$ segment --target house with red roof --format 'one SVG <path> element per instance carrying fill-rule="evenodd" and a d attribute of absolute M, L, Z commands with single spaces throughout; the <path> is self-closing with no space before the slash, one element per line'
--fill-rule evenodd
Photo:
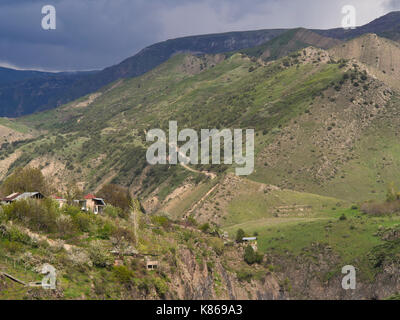
<path fill-rule="evenodd" d="M 56 195 L 52 195 L 51 198 L 59 204 L 59 208 L 62 208 L 67 202 L 67 200 L 63 198 Z"/>
<path fill-rule="evenodd" d="M 103 199 L 95 196 L 94 194 L 89 194 L 84 197 L 84 200 L 79 200 L 79 204 L 82 210 L 85 211 L 91 211 L 96 214 L 101 213 L 106 205 Z"/>

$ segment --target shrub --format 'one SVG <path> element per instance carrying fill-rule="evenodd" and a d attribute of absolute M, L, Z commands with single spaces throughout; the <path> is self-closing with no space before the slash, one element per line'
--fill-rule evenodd
<path fill-rule="evenodd" d="M 4 225 L 0 225 L 0 237 L 1 237 L 8 240 L 12 242 L 17 242 L 28 245 L 32 244 L 32 239 L 25 233 L 24 233 L 18 228 L 14 226 L 9 227 L 9 226 Z"/>
<path fill-rule="evenodd" d="M 239 281 L 245 281 L 250 282 L 253 277 L 253 273 L 251 271 L 244 269 L 242 269 L 238 271 L 237 270 L 236 274 Z"/>
<path fill-rule="evenodd" d="M 201 225 L 199 229 L 203 232 L 206 233 L 210 230 L 210 226 L 209 223 L 204 223 L 206 224 Z"/>
<path fill-rule="evenodd" d="M 103 268 L 110 266 L 113 262 L 112 257 L 110 257 L 106 250 L 102 248 L 100 244 L 97 242 L 93 243 L 92 243 L 88 250 L 89 256 L 94 265 L 98 267 Z"/>
<path fill-rule="evenodd" d="M 395 200 L 397 201 L 387 202 L 367 202 L 362 204 L 360 209 L 363 213 L 373 215 L 378 215 L 391 214 L 395 213 L 400 212 L 400 200 Z"/>
<path fill-rule="evenodd" d="M 128 211 L 129 211 L 131 203 L 132 200 L 130 196 L 127 188 L 118 185 L 112 184 L 108 184 L 104 186 L 103 186 L 98 193 L 98 196 L 102 198 L 108 203 L 115 207 L 117 207 L 123 210 Z"/>
<path fill-rule="evenodd" d="M 61 238 L 65 238 L 71 236 L 76 233 L 77 230 L 73 222 L 71 217 L 66 215 L 60 215 L 56 220 L 57 230 Z"/>
<path fill-rule="evenodd" d="M 82 232 L 90 232 L 93 220 L 89 214 L 83 212 L 79 212 L 72 218 L 73 222 L 78 229 L 79 230 Z"/>
<path fill-rule="evenodd" d="M 236 242 L 240 243 L 242 242 L 244 237 L 245 237 L 245 233 L 243 229 L 238 229 L 236 235 Z"/>
<path fill-rule="evenodd" d="M 188 226 L 189 225 L 195 227 L 198 225 L 198 224 L 194 217 L 193 216 L 189 216 L 187 219 Z"/>
<path fill-rule="evenodd" d="M 153 283 L 158 294 L 161 298 L 164 298 L 165 295 L 168 291 L 168 286 L 165 280 L 158 277 L 153 279 Z"/>
<path fill-rule="evenodd" d="M 31 199 L 26 200 L 22 200 L 16 201 L 4 207 L 4 212 L 9 220 L 15 220 L 25 225 L 35 231 L 42 231 L 48 233 L 52 233 L 57 231 L 57 225 L 56 221 L 59 215 L 60 215 L 51 199 L 47 199 L 38 201 Z"/>
<path fill-rule="evenodd" d="M 110 238 L 112 234 L 115 229 L 115 226 L 109 222 L 105 222 L 103 226 L 97 230 L 97 237 L 101 239 L 107 240 L 110 239 Z"/>
<path fill-rule="evenodd" d="M 250 265 L 254 264 L 256 261 L 256 255 L 254 250 L 249 244 L 245 249 L 244 258 L 245 262 L 249 264 Z"/>
<path fill-rule="evenodd" d="M 107 205 L 104 210 L 104 213 L 110 217 L 113 218 L 121 217 L 119 218 L 127 219 L 129 216 L 129 212 L 125 211 L 122 209 L 121 208 L 110 205 Z"/>
<path fill-rule="evenodd" d="M 209 244 L 218 255 L 222 255 L 224 251 L 224 243 L 221 239 L 217 238 L 213 238 L 209 240 Z"/>
<path fill-rule="evenodd" d="M 22 250 L 23 247 L 21 243 L 11 241 L 7 240 L 5 242 L 4 240 L 3 246 L 5 249 L 7 251 L 12 254 L 14 254 Z"/>
<path fill-rule="evenodd" d="M 134 242 L 135 240 L 134 234 L 131 230 L 124 228 L 120 227 L 116 227 L 112 232 L 111 237 L 112 242 L 115 247 L 119 249 L 118 250 L 122 251 L 129 247 L 129 244 Z"/>
<path fill-rule="evenodd" d="M 171 221 L 168 217 L 162 216 L 154 216 L 151 218 L 153 223 L 164 228 L 164 229 L 168 230 L 171 225 Z"/>
<path fill-rule="evenodd" d="M 115 277 L 120 283 L 127 284 L 131 282 L 134 277 L 134 272 L 126 267 L 127 266 L 114 266 L 113 269 L 113 273 Z"/>
<path fill-rule="evenodd" d="M 63 208 L 63 213 L 69 215 L 73 217 L 80 213 L 81 213 L 81 209 L 79 207 L 75 206 L 65 205 Z"/>

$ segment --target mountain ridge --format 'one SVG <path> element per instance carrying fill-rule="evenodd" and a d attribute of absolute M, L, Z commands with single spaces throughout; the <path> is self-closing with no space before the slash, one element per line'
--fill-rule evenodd
<path fill-rule="evenodd" d="M 15 86 L 0 86 L 0 116 L 7 116 L 14 117 L 53 108 L 98 90 L 102 87 L 120 79 L 135 77 L 143 74 L 169 59 L 173 54 L 184 52 L 200 54 L 211 54 L 229 52 L 259 46 L 288 31 L 288 29 L 265 29 L 261 30 L 183 37 L 160 42 L 145 48 L 135 55 L 126 59 L 120 63 L 106 68 L 96 73 L 74 79 L 69 76 L 52 78 L 52 81 L 24 81 L 16 83 Z M 311 29 L 310 31 L 325 37 L 344 40 L 356 37 L 364 33 L 373 32 L 393 40 L 400 40 L 400 12 L 392 12 L 354 30 L 333 29 L 329 30 L 317 30 Z M 40 89 L 45 86 L 52 88 L 48 93 Z M 29 92 L 28 96 L 23 94 Z"/>

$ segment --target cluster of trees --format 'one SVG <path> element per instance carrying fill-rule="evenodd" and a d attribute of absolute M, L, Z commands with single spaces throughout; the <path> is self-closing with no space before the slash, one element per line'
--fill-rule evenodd
<path fill-rule="evenodd" d="M 389 184 L 386 195 L 386 201 L 371 201 L 363 203 L 360 208 L 362 212 L 371 215 L 380 215 L 391 214 L 400 212 L 400 193 L 393 182 Z"/>
<path fill-rule="evenodd" d="M 251 247 L 250 245 L 245 248 L 244 257 L 245 262 L 249 264 L 250 265 L 257 263 L 257 264 L 261 264 L 263 260 L 263 255 L 258 252 L 255 251 L 252 246 Z"/>
<path fill-rule="evenodd" d="M 23 168 L 17 168 L 12 175 L 5 179 L 5 180 L 1 186 L 1 192 L 4 197 L 14 192 L 22 192 L 38 191 L 44 194 L 50 194 L 55 191 L 50 182 L 43 175 L 40 169 L 36 168 L 28 167 Z"/>
<path fill-rule="evenodd" d="M 97 194 L 97 196 L 102 198 L 106 201 L 105 202 L 110 204 L 113 206 L 123 209 L 124 211 L 128 211 L 129 210 L 132 203 L 132 199 L 127 188 L 118 185 L 112 184 L 107 184 L 102 187 Z"/>
<path fill-rule="evenodd" d="M 261 254 L 257 251 L 255 251 L 251 245 L 247 245 L 245 249 L 244 256 L 244 261 L 250 265 L 257 263 L 257 264 L 261 264 L 263 260 L 263 255 Z M 241 243 L 243 242 L 243 238 L 246 237 L 246 232 L 242 229 L 238 229 L 236 235 L 236 239 L 235 239 L 237 243 Z M 256 233 L 254 233 L 254 237 L 255 236 L 259 235 Z"/>

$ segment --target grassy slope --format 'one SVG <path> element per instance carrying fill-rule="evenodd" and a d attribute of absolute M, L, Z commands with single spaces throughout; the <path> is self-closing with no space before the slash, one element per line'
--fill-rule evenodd
<path fill-rule="evenodd" d="M 169 120 L 177 120 L 180 128 L 189 127 L 196 129 L 217 127 L 254 128 L 259 132 L 270 131 L 301 113 L 306 109 L 313 96 L 328 86 L 331 81 L 340 76 L 338 65 L 294 65 L 290 68 L 282 67 L 282 60 L 264 67 L 237 53 L 225 61 L 213 66 L 210 61 L 183 55 L 176 56 L 158 68 L 141 77 L 128 80 L 103 89 L 101 95 L 86 107 L 76 108 L 76 102 L 57 109 L 23 118 L 19 122 L 48 132 L 46 135 L 23 147 L 25 153 L 13 166 L 25 164 L 49 150 L 71 169 L 65 177 L 75 177 L 81 181 L 87 181 L 86 188 L 91 189 L 96 187 L 110 170 L 116 172 L 115 182 L 128 185 L 137 184 L 144 167 L 144 130 L 158 127 L 167 129 Z M 150 188 L 163 182 L 149 177 L 148 184 Z M 200 65 L 205 71 L 193 74 L 192 65 Z M 86 141 L 81 150 L 75 141 Z M 13 153 L 15 149 L 2 151 L 7 155 Z M 82 172 L 77 172 L 72 168 L 80 167 Z M 170 176 L 178 168 L 171 168 Z"/>
<path fill-rule="evenodd" d="M 233 235 L 240 226 L 249 234 L 258 233 L 261 252 L 291 253 L 297 255 L 318 243 L 329 245 L 341 258 L 341 263 L 356 263 L 368 279 L 374 272 L 366 256 L 376 247 L 384 242 L 375 235 L 380 226 L 393 226 L 399 223 L 399 217 L 384 217 L 376 218 L 363 216 L 356 210 L 347 210 L 351 202 L 375 197 L 382 198 L 387 179 L 397 179 L 399 152 L 394 128 L 399 126 L 392 116 L 398 112 L 396 96 L 385 108 L 385 116 L 377 117 L 356 133 L 350 159 L 340 165 L 340 171 L 322 184 L 311 177 L 309 172 L 295 172 L 304 165 L 314 163 L 316 158 L 312 139 L 314 133 L 326 132 L 332 121 L 331 115 L 347 117 L 343 103 L 357 94 L 374 101 L 377 88 L 370 90 L 371 95 L 350 83 L 342 87 L 348 91 L 333 91 L 332 87 L 340 81 L 344 72 L 337 63 L 327 64 L 315 60 L 303 65 L 296 63 L 296 57 L 261 66 L 240 55 L 234 55 L 227 60 L 198 74 L 189 74 L 180 68 L 186 56 L 177 56 L 159 68 L 142 77 L 125 81 L 114 88 L 105 88 L 101 97 L 85 109 L 73 108 L 73 104 L 39 115 L 24 118 L 22 122 L 51 133 L 24 147 L 28 151 L 31 146 L 54 142 L 57 135 L 65 138 L 64 146 L 57 145 L 52 148 L 58 157 L 64 152 L 72 163 L 83 168 L 94 158 L 105 153 L 107 158 L 88 173 L 89 186 L 95 186 L 99 175 L 113 168 L 118 172 L 120 181 L 128 184 L 133 182 L 135 166 L 126 171 L 122 166 L 127 159 L 122 156 L 134 146 L 143 149 L 142 130 L 157 127 L 165 128 L 169 119 L 178 120 L 179 125 L 196 128 L 219 127 L 255 127 L 258 133 L 257 142 L 257 170 L 251 178 L 260 182 L 278 184 L 287 179 L 295 189 L 306 191 L 278 190 L 267 192 L 243 182 L 234 198 L 223 203 L 223 197 L 215 196 L 211 204 L 217 215 L 223 210 L 226 217 L 220 217 L 221 225 Z M 145 179 L 146 188 L 153 191 L 155 186 L 161 186 L 159 195 L 163 198 L 187 177 L 179 168 L 171 169 L 155 168 L 151 176 L 164 177 L 160 180 Z M 179 217 L 212 186 L 202 183 L 182 201 L 171 208 L 171 215 Z M 264 168 L 265 157 L 262 152 L 275 141 L 280 141 L 282 152 L 291 151 L 278 158 L 278 167 Z M 85 140 L 92 141 L 99 140 L 93 155 L 80 148 Z M 281 210 L 280 207 L 299 205 L 310 207 L 306 210 Z M 324 153 L 332 146 L 326 145 L 317 151 Z M 376 107 L 368 103 L 365 114 Z M 293 166 L 288 160 L 288 154 L 299 167 Z M 336 128 L 346 128 L 346 123 L 339 122 Z M 338 220 L 341 214 L 347 215 L 347 220 Z M 328 99 L 338 95 L 336 102 Z M 360 110 L 350 105 L 350 110 Z M 356 118 L 361 114 L 355 113 L 352 117 Z M 302 144 L 295 145 L 300 139 Z"/>

